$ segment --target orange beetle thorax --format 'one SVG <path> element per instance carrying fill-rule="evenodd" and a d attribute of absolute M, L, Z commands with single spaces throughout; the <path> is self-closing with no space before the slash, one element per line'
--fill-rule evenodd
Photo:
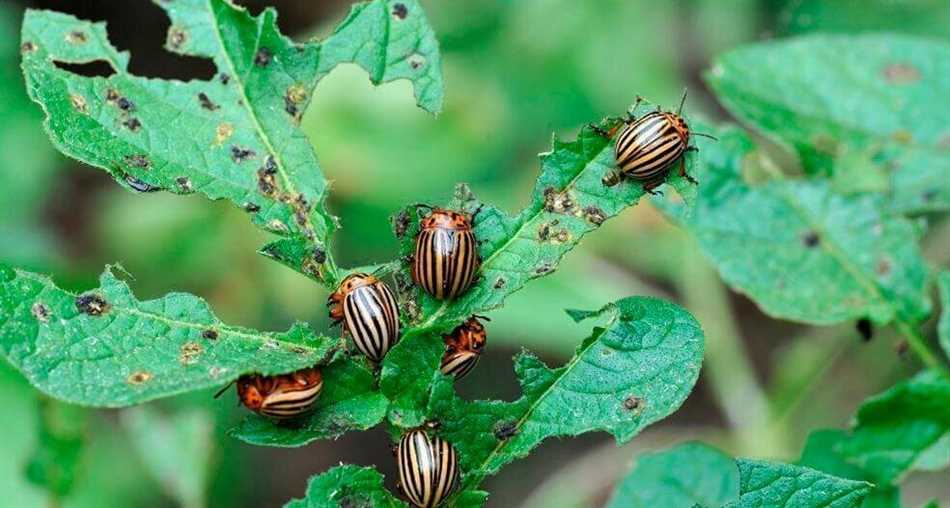
<path fill-rule="evenodd" d="M 433 209 L 429 215 L 422 219 L 420 225 L 423 230 L 436 229 L 471 230 L 471 223 L 469 217 L 464 214 L 450 210 L 444 209 Z"/>
<path fill-rule="evenodd" d="M 484 326 L 480 323 L 476 317 L 473 317 L 455 329 L 451 334 L 444 336 L 444 340 L 449 351 L 466 352 L 470 352 L 480 354 L 486 342 L 487 335 Z"/>
<path fill-rule="evenodd" d="M 677 132 L 685 144 L 688 144 L 690 133 L 689 128 L 686 122 L 683 118 L 676 114 L 668 112 L 661 113 L 670 124 Z"/>

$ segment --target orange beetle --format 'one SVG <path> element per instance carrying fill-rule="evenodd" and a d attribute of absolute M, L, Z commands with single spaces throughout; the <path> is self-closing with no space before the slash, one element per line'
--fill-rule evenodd
<path fill-rule="evenodd" d="M 322 389 L 323 382 L 320 370 L 315 367 L 310 367 L 287 374 L 271 376 L 266 376 L 255 374 L 241 376 L 236 382 L 238 397 L 241 403 L 249 409 L 262 415 L 278 419 L 288 419 L 296 417 L 311 410 Z"/>
<path fill-rule="evenodd" d="M 486 343 L 487 337 L 486 331 L 479 319 L 488 321 L 488 318 L 481 316 L 473 316 L 457 327 L 449 334 L 442 337 L 447 347 L 441 362 L 441 372 L 446 375 L 454 375 L 457 381 L 468 374 L 477 363 Z"/>

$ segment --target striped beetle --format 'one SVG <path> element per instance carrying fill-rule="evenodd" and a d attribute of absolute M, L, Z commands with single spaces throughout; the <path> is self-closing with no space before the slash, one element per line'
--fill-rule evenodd
<path fill-rule="evenodd" d="M 327 302 L 331 319 L 337 324 L 341 324 L 344 331 L 352 337 L 358 349 L 371 360 L 378 363 L 399 339 L 399 310 L 393 293 L 384 282 L 372 275 L 361 273 L 353 273 L 346 277 L 335 292 L 330 295 Z"/>
<path fill-rule="evenodd" d="M 684 153 L 698 150 L 688 144 L 691 134 L 717 139 L 707 134 L 691 133 L 688 125 L 681 115 L 686 96 L 685 90 L 676 113 L 662 111 L 660 108 L 639 118 L 635 117 L 635 111 L 643 100 L 639 95 L 630 111 L 614 147 L 614 155 L 618 169 L 604 177 L 603 182 L 607 187 L 618 184 L 623 177 L 629 177 L 643 182 L 644 190 L 655 195 L 654 189 L 663 184 L 670 169 L 679 160 L 679 174 L 694 184 L 699 183 L 686 172 Z M 612 138 L 614 130 L 606 131 L 594 125 L 595 132 Z"/>
<path fill-rule="evenodd" d="M 411 273 L 413 280 L 434 298 L 442 300 L 455 298 L 469 288 L 473 282 L 480 262 L 477 252 L 477 243 L 473 232 L 472 217 L 465 214 L 446 209 L 434 208 L 420 223 L 420 230 L 417 237 Z"/>
<path fill-rule="evenodd" d="M 486 316 L 473 316 L 457 327 L 449 334 L 442 337 L 446 345 L 446 350 L 441 361 L 441 372 L 446 375 L 454 375 L 456 380 L 461 379 L 471 371 L 477 363 L 485 345 L 487 337 L 485 329 L 479 319 L 490 321 Z"/>
<path fill-rule="evenodd" d="M 450 443 L 439 437 L 429 437 L 425 430 L 417 429 L 409 431 L 402 436 L 396 448 L 396 454 L 399 472 L 399 488 L 414 505 L 420 508 L 433 508 L 448 496 L 457 485 L 459 478 L 459 472 L 457 454 L 454 448 Z"/>
<path fill-rule="evenodd" d="M 262 415 L 278 419 L 290 419 L 301 415 L 311 410 L 322 389 L 323 383 L 321 372 L 317 367 L 303 369 L 287 374 L 272 376 L 266 376 L 255 374 L 241 376 L 236 382 L 239 401 L 247 408 Z"/>

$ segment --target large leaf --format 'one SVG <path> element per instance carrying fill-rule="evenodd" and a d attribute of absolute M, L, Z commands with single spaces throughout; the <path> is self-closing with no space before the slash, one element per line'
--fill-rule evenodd
<path fill-rule="evenodd" d="M 0 266 L 0 349 L 9 361 L 26 376 L 35 387 L 56 398 L 82 405 L 113 407 L 132 405 L 153 399 L 226 384 L 244 373 L 257 372 L 267 374 L 284 373 L 326 361 L 339 341 L 316 335 L 299 324 L 283 334 L 265 333 L 221 323 L 203 300 L 189 294 L 173 293 L 157 300 L 137 301 L 126 283 L 116 278 L 109 269 L 100 277 L 100 287 L 78 295 L 59 289 L 45 276 Z"/>
<path fill-rule="evenodd" d="M 295 43 L 278 32 L 275 10 L 266 9 L 257 18 L 226 0 L 177 0 L 173 2 L 157 1 L 171 19 L 166 46 L 172 52 L 211 59 L 218 70 L 214 80 L 182 82 L 133 76 L 128 70 L 129 55 L 110 46 L 104 24 L 81 21 L 69 15 L 47 11 L 27 11 L 23 26 L 23 68 L 30 96 L 46 110 L 48 131 L 61 152 L 108 171 L 123 185 L 136 191 L 166 190 L 182 194 L 199 192 L 212 199 L 226 199 L 248 210 L 258 226 L 308 245 L 307 264 L 294 267 L 334 285 L 336 272 L 328 245 L 337 220 L 325 209 L 327 185 L 308 139 L 297 126 L 318 81 L 340 63 L 354 62 L 366 69 L 374 83 L 404 78 L 412 80 L 420 106 L 433 112 L 440 110 L 442 99 L 441 63 L 437 43 L 417 0 L 377 0 L 356 6 L 336 31 L 323 42 Z M 109 77 L 82 77 L 56 65 L 105 61 L 115 72 Z"/>
<path fill-rule="evenodd" d="M 938 336 L 940 344 L 948 358 L 950 358 L 950 271 L 943 271 L 938 277 L 938 284 L 940 295 L 941 309 L 942 309 L 938 325 Z"/>
<path fill-rule="evenodd" d="M 372 468 L 347 465 L 340 465 L 310 479 L 305 498 L 292 500 L 286 504 L 284 508 L 343 508 L 348 507 L 402 508 L 409 506 L 395 497 L 384 488 L 382 475 Z"/>
<path fill-rule="evenodd" d="M 882 196 L 871 194 L 845 196 L 838 193 L 825 181 L 775 180 L 753 186 L 744 180 L 743 166 L 752 153 L 753 145 L 746 134 L 732 126 L 718 130 L 719 141 L 698 140 L 704 164 L 698 176 L 702 183 L 691 215 L 673 213 L 696 236 L 703 251 L 717 266 L 723 278 L 731 287 L 750 296 L 771 316 L 817 324 L 828 324 L 867 317 L 880 324 L 896 319 L 909 323 L 925 318 L 931 310 L 927 290 L 929 270 L 921 256 L 918 244 L 920 232 L 915 224 L 888 209 Z M 699 124 L 707 133 L 714 130 Z"/>
<path fill-rule="evenodd" d="M 944 121 L 950 114 L 950 102 L 942 99 L 950 93 L 950 84 L 945 78 L 950 72 L 950 43 L 895 35 L 833 36 L 821 35 L 743 47 L 720 57 L 706 78 L 727 108 L 744 121 L 792 145 L 801 156 L 806 170 L 812 173 L 835 173 L 840 187 L 845 190 L 859 189 L 869 173 L 880 172 L 889 182 L 889 193 L 896 209 L 906 212 L 950 210 L 950 135 Z"/>
<path fill-rule="evenodd" d="M 946 440 L 950 439 L 950 380 L 934 372 L 924 372 L 914 378 L 898 384 L 884 392 L 865 401 L 859 409 L 850 438 L 839 444 L 838 451 L 850 462 L 867 472 L 876 481 L 885 485 L 896 483 L 937 445 L 942 452 L 942 457 L 927 459 L 927 469 L 936 469 L 950 464 L 950 453 L 946 452 Z"/>
<path fill-rule="evenodd" d="M 646 297 L 632 297 L 615 302 L 596 313 L 576 313 L 580 318 L 596 314 L 603 322 L 579 347 L 574 357 L 561 368 L 550 369 L 534 356 L 522 353 L 516 360 L 515 369 L 524 393 L 514 402 L 490 401 L 465 401 L 456 396 L 450 379 L 442 377 L 433 389 L 429 410 L 429 416 L 440 423 L 440 435 L 455 445 L 459 453 L 464 487 L 476 487 L 484 477 L 496 473 L 503 465 L 526 455 L 546 438 L 575 435 L 596 430 L 608 431 L 620 442 L 626 442 L 648 425 L 669 415 L 681 405 L 697 380 L 703 356 L 703 335 L 700 326 L 689 313 L 672 303 Z"/>
<path fill-rule="evenodd" d="M 277 424 L 268 419 L 255 415 L 250 415 L 238 426 L 230 430 L 231 435 L 251 444 L 271 446 L 292 447 L 302 446 L 318 439 L 334 438 L 350 430 L 367 430 L 385 419 L 388 401 L 376 388 L 374 374 L 363 365 L 352 360 L 345 360 L 333 363 L 321 370 L 326 382 L 311 414 L 293 425 Z"/>
<path fill-rule="evenodd" d="M 38 436 L 36 448 L 26 467 L 26 476 L 33 483 L 43 487 L 48 491 L 52 499 L 60 499 L 68 495 L 72 489 L 80 469 L 81 456 L 85 445 L 89 417 L 87 410 L 44 397 L 40 399 L 37 407 L 39 414 Z"/>
<path fill-rule="evenodd" d="M 871 489 L 871 485 L 865 482 L 843 479 L 800 466 L 747 459 L 737 459 L 740 473 L 740 499 L 725 506 L 732 508 L 774 507 L 791 508 L 855 508 L 861 506 L 862 501 Z"/>
<path fill-rule="evenodd" d="M 740 482 L 739 470 L 733 458 L 707 445 L 700 443 L 687 443 L 671 449 L 643 455 L 637 458 L 635 466 L 622 481 L 615 491 L 606 508 L 668 508 L 717 507 L 738 499 Z"/>
<path fill-rule="evenodd" d="M 833 429 L 824 429 L 810 433 L 808 437 L 798 464 L 840 477 L 853 480 L 868 481 L 873 480 L 869 474 L 855 465 L 848 462 L 838 451 L 840 444 L 848 439 L 847 431 Z M 900 508 L 900 491 L 895 487 L 877 484 L 861 504 L 862 508 Z"/>
<path fill-rule="evenodd" d="M 210 466 L 214 453 L 214 420 L 210 413 L 202 409 L 187 409 L 171 414 L 163 414 L 152 405 L 146 405 L 124 411 L 121 415 L 123 423 L 128 432 L 131 444 L 146 468 L 164 489 L 169 496 L 177 501 L 182 508 L 201 508 L 207 505 L 205 501 L 210 481 Z"/>
<path fill-rule="evenodd" d="M 433 378 L 419 372 L 436 373 L 443 348 L 438 336 L 474 314 L 482 314 L 501 306 L 505 299 L 531 280 L 553 272 L 564 255 L 576 246 L 583 236 L 595 230 L 605 221 L 638 202 L 644 193 L 641 183 L 628 180 L 614 187 L 604 186 L 602 178 L 614 169 L 613 143 L 586 126 L 574 141 L 565 142 L 555 138 L 550 152 L 541 155 L 541 170 L 529 203 L 518 215 L 510 216 L 496 208 L 478 201 L 465 186 L 460 186 L 451 206 L 472 213 L 476 211 L 475 234 L 480 244 L 479 253 L 482 261 L 479 278 L 468 291 L 455 300 L 439 302 L 418 290 L 409 292 L 407 305 L 410 322 L 400 342 L 389 352 L 383 365 L 381 388 L 394 402 L 390 418 L 398 425 L 408 427 L 421 424 L 426 395 Z M 396 234 L 400 238 L 403 256 L 412 253 L 419 220 L 419 211 L 410 206 L 394 218 Z M 670 178 L 671 185 L 685 193 L 693 192 L 692 185 L 676 175 Z M 408 269 L 397 275 L 404 281 L 408 281 Z M 615 120 L 606 120 L 601 125 L 608 128 Z"/>

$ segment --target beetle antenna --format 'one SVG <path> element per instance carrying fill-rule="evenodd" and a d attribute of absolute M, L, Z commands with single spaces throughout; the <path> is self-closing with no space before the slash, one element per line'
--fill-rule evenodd
<path fill-rule="evenodd" d="M 718 141 L 718 138 L 712 135 L 703 133 L 693 132 L 692 135 L 704 137 Z"/>
<path fill-rule="evenodd" d="M 217 399 L 234 384 L 234 380 L 226 385 L 213 396 L 214 399 Z"/>
<path fill-rule="evenodd" d="M 490 322 L 492 320 L 488 317 L 483 315 L 479 315 L 477 314 L 472 316 L 481 320 L 488 321 Z"/>
<path fill-rule="evenodd" d="M 409 205 L 410 207 L 414 207 L 418 210 L 420 208 L 424 208 L 429 210 L 433 210 L 437 207 L 424 203 L 414 203 Z"/>
<path fill-rule="evenodd" d="M 677 111 L 677 116 L 681 116 L 682 111 L 684 106 L 687 95 L 687 88 L 684 87 L 683 93 L 679 107 Z"/>

